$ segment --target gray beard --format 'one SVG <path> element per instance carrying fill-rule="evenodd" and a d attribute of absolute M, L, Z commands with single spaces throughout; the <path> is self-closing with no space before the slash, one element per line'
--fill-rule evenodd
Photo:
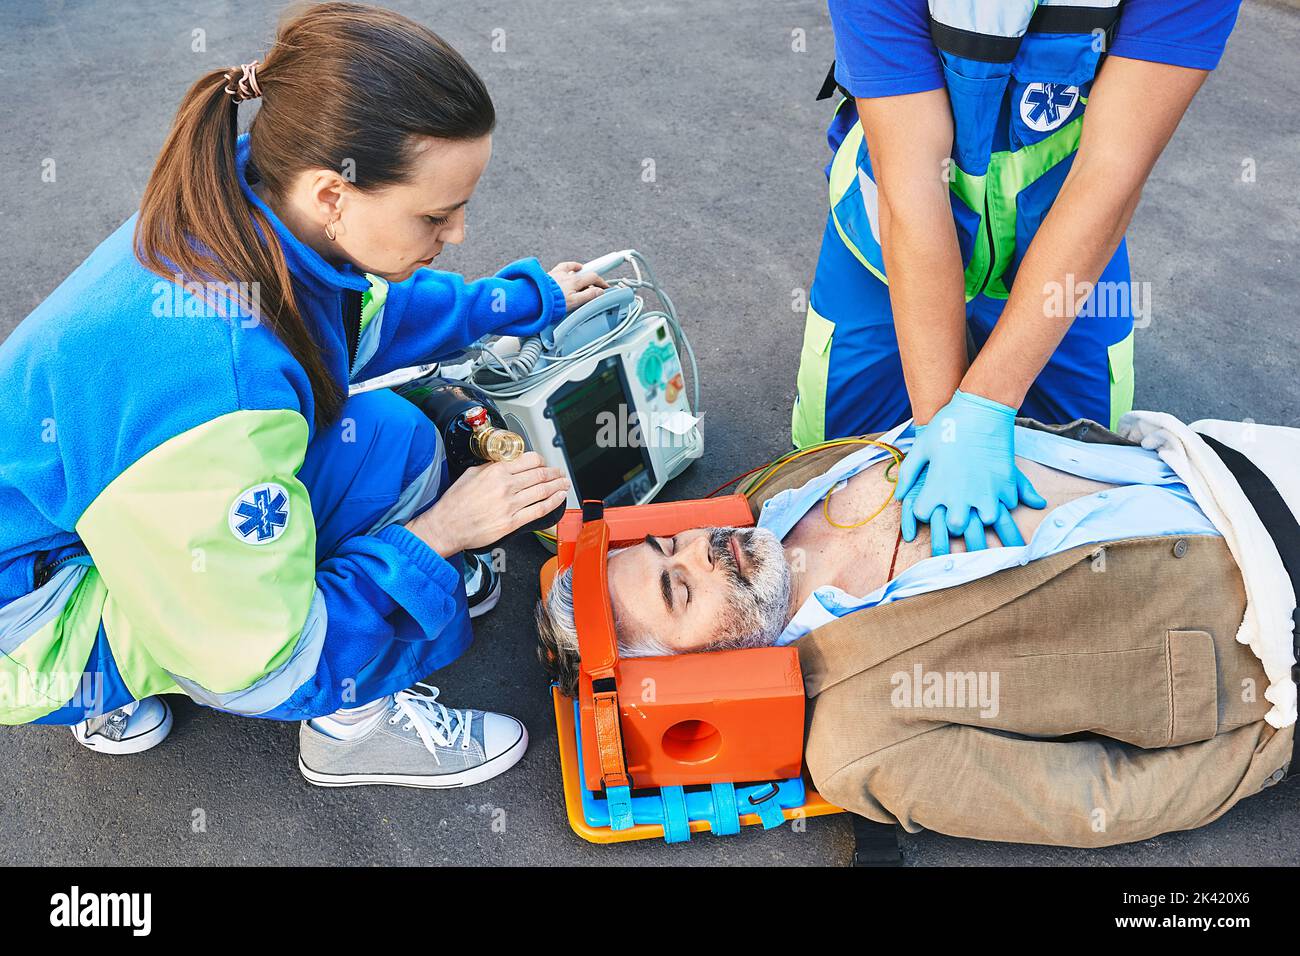
<path fill-rule="evenodd" d="M 767 646 L 773 645 L 786 626 L 792 591 L 792 577 L 780 540 L 767 528 L 718 528 L 711 531 L 710 546 L 730 577 L 732 589 L 720 630 L 722 636 L 712 649 L 717 650 Z M 742 575 L 727 545 L 727 539 L 734 530 L 739 548 L 749 567 L 748 577 Z"/>

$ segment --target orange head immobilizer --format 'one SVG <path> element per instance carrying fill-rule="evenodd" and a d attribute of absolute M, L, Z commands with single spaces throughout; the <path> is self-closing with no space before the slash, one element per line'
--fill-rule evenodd
<path fill-rule="evenodd" d="M 787 646 L 628 659 L 619 659 L 607 579 L 607 557 L 610 547 L 640 543 L 647 534 L 669 536 L 688 529 L 711 526 L 748 526 L 755 523 L 745 496 L 734 494 L 715 498 L 606 508 L 601 501 L 584 501 L 582 510 L 568 509 L 557 528 L 558 554 L 541 569 L 543 594 L 557 570 L 573 565 L 574 612 L 582 668 L 578 686 L 584 784 L 588 790 L 630 785 L 635 788 L 781 780 L 801 774 L 805 695 L 796 651 Z"/>

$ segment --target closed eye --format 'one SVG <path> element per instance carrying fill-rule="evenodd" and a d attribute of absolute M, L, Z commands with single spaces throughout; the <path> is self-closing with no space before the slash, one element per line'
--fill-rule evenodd
<path fill-rule="evenodd" d="M 660 588 L 665 606 L 670 613 L 674 612 L 673 586 L 672 578 L 666 568 L 660 571 Z M 661 541 L 653 535 L 647 534 L 644 539 L 647 544 L 666 558 L 671 553 L 665 551 Z M 682 576 L 680 582 L 685 592 L 683 603 L 683 608 L 691 602 L 691 589 Z M 668 539 L 673 542 L 673 554 L 676 549 L 676 540 L 674 536 Z"/>
<path fill-rule="evenodd" d="M 681 581 L 682 586 L 685 592 L 684 605 L 689 605 L 691 598 L 691 590 L 689 585 L 686 581 L 685 576 L 682 576 Z M 668 539 L 672 544 L 672 550 L 669 554 L 675 554 L 677 547 L 677 536 L 675 535 Z"/>
<path fill-rule="evenodd" d="M 445 224 L 449 221 L 449 217 L 443 217 L 428 215 L 424 216 L 427 222 L 434 225 L 441 225 Z"/>

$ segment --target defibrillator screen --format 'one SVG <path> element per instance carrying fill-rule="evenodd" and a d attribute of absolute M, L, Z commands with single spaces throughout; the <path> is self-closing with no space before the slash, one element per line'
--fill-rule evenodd
<path fill-rule="evenodd" d="M 563 385 L 553 393 L 545 413 L 553 420 L 559 442 L 565 455 L 578 499 L 602 499 L 607 505 L 632 504 L 654 484 L 653 469 L 640 432 L 634 403 L 630 399 L 622 363 L 616 354 L 603 360 L 586 380 Z"/>

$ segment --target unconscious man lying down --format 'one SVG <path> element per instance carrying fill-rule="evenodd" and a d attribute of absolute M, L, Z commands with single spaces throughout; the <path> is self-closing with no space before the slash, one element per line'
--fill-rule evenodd
<path fill-rule="evenodd" d="M 1091 422 L 1053 429 L 1023 419 L 1016 430 L 1017 463 L 1049 503 L 1043 511 L 1020 507 L 1012 515 L 1028 545 L 1005 547 L 990 533 L 988 550 L 932 556 L 926 525 L 911 543 L 901 541 L 899 505 L 850 530 L 889 494 L 886 451 L 867 445 L 831 446 L 793 461 L 749 498 L 757 527 L 694 529 L 610 552 L 608 576 L 618 638 L 623 656 L 659 655 L 796 642 L 810 701 L 805 763 L 817 788 L 830 802 L 873 819 L 973 838 L 1083 846 L 1128 842 L 1209 823 L 1244 797 L 1281 780 L 1291 757 L 1296 711 L 1290 639 L 1295 594 L 1264 520 L 1279 534 L 1295 535 L 1255 508 L 1212 447 L 1171 416 L 1135 412 L 1122 423 L 1126 439 Z M 1193 427 L 1246 451 L 1299 514 L 1300 430 L 1205 421 Z M 564 690 L 572 694 L 578 673 L 570 573 L 560 574 L 536 612 L 543 657 Z M 907 451 L 912 429 L 902 427 L 881 437 Z"/>

